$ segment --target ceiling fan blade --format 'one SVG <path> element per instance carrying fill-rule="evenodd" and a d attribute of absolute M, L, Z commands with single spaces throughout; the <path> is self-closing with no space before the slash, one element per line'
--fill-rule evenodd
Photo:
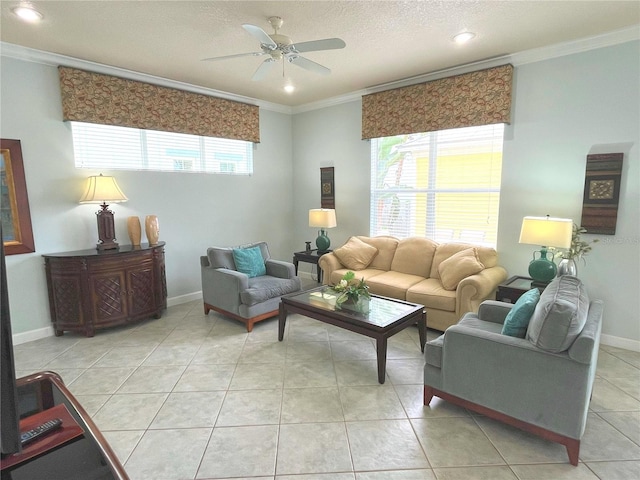
<path fill-rule="evenodd" d="M 236 54 L 231 55 L 215 57 L 207 58 L 200 60 L 203 61 L 215 61 L 228 59 L 241 57 L 252 56 L 260 56 L 265 54 L 265 52 L 252 52 L 248 53 Z"/>
<path fill-rule="evenodd" d="M 261 64 L 255 72 L 251 79 L 254 81 L 259 81 L 265 78 L 268 73 L 277 63 L 274 59 L 270 57 L 263 62 Z"/>
<path fill-rule="evenodd" d="M 325 50 L 337 49 L 341 49 L 346 46 L 345 42 L 341 39 L 337 38 L 330 38 L 326 39 L 311 41 L 296 43 L 294 45 L 294 49 L 299 52 L 307 52 Z"/>
<path fill-rule="evenodd" d="M 259 40 L 262 45 L 266 45 L 271 49 L 277 48 L 277 44 L 271 38 L 264 30 L 257 26 L 249 24 L 243 24 L 242 26 L 246 31 Z"/>
<path fill-rule="evenodd" d="M 331 73 L 330 69 L 310 60 L 300 56 L 293 56 L 289 58 L 289 62 L 294 64 L 307 70 L 323 75 L 327 75 Z"/>

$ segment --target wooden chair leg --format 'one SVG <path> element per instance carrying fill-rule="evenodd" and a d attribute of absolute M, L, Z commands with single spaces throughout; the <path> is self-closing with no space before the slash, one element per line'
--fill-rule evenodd
<path fill-rule="evenodd" d="M 424 397 L 423 404 L 425 405 L 429 405 L 434 395 L 432 387 L 426 386 L 425 384 L 424 389 Z"/>
<path fill-rule="evenodd" d="M 565 445 L 569 459 L 570 463 L 574 466 L 578 465 L 580 445 L 580 440 L 568 440 Z"/>

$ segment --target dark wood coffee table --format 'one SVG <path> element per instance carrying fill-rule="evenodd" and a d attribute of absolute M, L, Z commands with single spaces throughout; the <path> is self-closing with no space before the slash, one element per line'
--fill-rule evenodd
<path fill-rule="evenodd" d="M 279 310 L 279 328 L 278 337 L 279 341 L 283 340 L 287 317 L 288 313 L 296 313 L 367 336 L 375 339 L 377 348 L 378 378 L 380 385 L 385 382 L 387 339 L 409 326 L 414 324 L 418 325 L 421 349 L 424 353 L 426 337 L 426 312 L 424 306 L 417 304 L 381 296 L 371 295 L 369 312 L 365 314 L 349 310 L 335 308 L 335 299 L 337 295 L 330 287 L 324 286 L 302 292 L 286 295 L 281 298 Z"/>

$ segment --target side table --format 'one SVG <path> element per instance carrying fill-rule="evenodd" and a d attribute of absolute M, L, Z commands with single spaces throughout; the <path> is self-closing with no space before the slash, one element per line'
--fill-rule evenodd
<path fill-rule="evenodd" d="M 498 286 L 496 294 L 496 300 L 499 301 L 509 303 L 514 303 L 525 293 L 531 289 L 537 287 L 542 292 L 546 286 L 536 285 L 532 284 L 533 280 L 529 277 L 519 276 L 512 276 Z"/>
<path fill-rule="evenodd" d="M 318 283 L 322 283 L 322 270 L 317 266 L 319 260 L 321 256 L 332 251 L 333 250 L 324 251 L 319 253 L 317 249 L 312 249 L 314 250 L 306 251 L 294 252 L 293 259 L 293 263 L 295 267 L 295 272 L 297 276 L 298 270 L 298 263 L 301 262 L 315 264 L 317 268 L 317 273 Z"/>

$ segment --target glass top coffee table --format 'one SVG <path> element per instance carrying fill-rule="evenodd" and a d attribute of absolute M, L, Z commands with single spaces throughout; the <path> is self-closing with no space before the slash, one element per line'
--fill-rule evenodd
<path fill-rule="evenodd" d="M 409 326 L 414 324 L 418 324 L 421 350 L 424 351 L 426 336 L 426 312 L 424 306 L 417 304 L 381 296 L 371 295 L 368 313 L 362 313 L 336 307 L 335 302 L 337 295 L 330 287 L 323 286 L 309 290 L 283 296 L 280 303 L 279 312 L 279 330 L 278 335 L 279 341 L 283 340 L 287 317 L 288 313 L 296 313 L 370 337 L 375 339 L 377 348 L 378 380 L 381 385 L 385 382 L 387 339 Z"/>

